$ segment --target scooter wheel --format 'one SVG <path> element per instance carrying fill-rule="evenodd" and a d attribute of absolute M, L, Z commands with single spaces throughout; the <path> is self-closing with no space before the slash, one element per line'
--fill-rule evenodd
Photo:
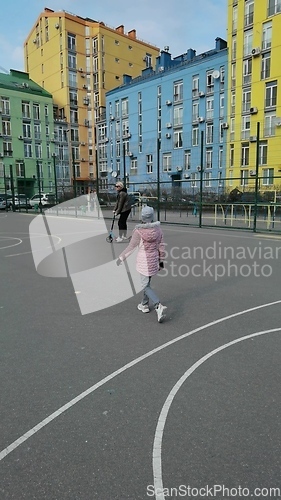
<path fill-rule="evenodd" d="M 112 243 L 113 241 L 113 237 L 112 236 L 108 236 L 106 239 L 106 240 L 108 243 Z"/>

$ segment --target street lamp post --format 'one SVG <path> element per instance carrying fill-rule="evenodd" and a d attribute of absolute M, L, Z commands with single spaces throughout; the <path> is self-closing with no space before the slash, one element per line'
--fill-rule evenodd
<path fill-rule="evenodd" d="M 55 190 L 55 195 L 56 205 L 58 201 L 57 185 L 57 181 L 56 164 L 56 155 L 57 154 L 53 153 L 53 162 L 54 174 Z"/>
<path fill-rule="evenodd" d="M 124 186 L 126 189 L 126 148 L 125 141 L 123 141 L 123 180 Z"/>
<path fill-rule="evenodd" d="M 40 213 L 42 213 L 41 190 L 40 173 L 40 169 L 39 162 L 37 159 L 36 163 L 37 177 L 38 186 L 39 200 L 39 205 Z"/>

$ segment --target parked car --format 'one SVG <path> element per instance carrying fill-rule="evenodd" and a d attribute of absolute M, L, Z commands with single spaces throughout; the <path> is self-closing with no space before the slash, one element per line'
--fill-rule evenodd
<path fill-rule="evenodd" d="M 0 196 L 0 210 L 5 210 L 7 208 L 7 204 L 5 199 Z"/>
<path fill-rule="evenodd" d="M 26 208 L 30 208 L 30 204 L 29 199 L 25 194 L 16 194 L 18 195 L 14 195 L 14 199 L 13 197 L 9 195 L 7 198 L 7 208 L 22 209 Z"/>
<path fill-rule="evenodd" d="M 39 207 L 40 203 L 41 205 L 46 207 L 55 205 L 56 201 L 55 200 L 55 195 L 51 193 L 42 193 L 39 195 L 38 193 L 36 194 L 30 198 L 29 203 L 31 208 L 34 208 L 37 204 Z"/>

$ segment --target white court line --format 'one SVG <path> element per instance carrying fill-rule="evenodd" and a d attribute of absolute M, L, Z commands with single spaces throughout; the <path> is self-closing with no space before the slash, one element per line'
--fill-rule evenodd
<path fill-rule="evenodd" d="M 227 316 L 211 322 L 195 329 L 167 342 L 143 355 L 133 360 L 104 378 L 61 407 L 36 425 L 0 452 L 0 461 L 15 449 L 32 436 L 52 421 L 77 403 L 120 374 L 156 353 L 161 351 L 167 347 L 198 332 L 202 331 L 208 328 L 230 319 L 267 307 L 273 306 L 281 303 L 281 299 L 276 301 L 253 307 Z"/>
<path fill-rule="evenodd" d="M 241 229 L 239 234 L 236 233 L 240 230 L 223 229 L 220 230 L 217 228 L 209 232 L 203 228 L 197 228 L 197 230 L 191 230 L 191 226 L 184 226 L 184 229 L 174 228 L 174 226 L 166 225 L 163 222 L 161 228 L 164 229 L 164 233 L 167 230 L 173 232 L 188 232 L 188 234 L 207 235 L 223 236 L 224 234 L 226 237 L 242 239 L 240 238 L 254 240 L 252 239 L 263 238 L 272 239 L 276 240 L 277 239 L 281 240 L 281 236 L 276 235 L 268 235 L 264 233 L 254 233 L 248 234 L 250 233 L 241 234 Z M 182 228 L 182 225 L 178 226 Z M 223 233 L 227 233 L 226 235 Z"/>
<path fill-rule="evenodd" d="M 22 239 L 14 237 L 8 236 L 0 236 L 0 238 L 11 240 L 17 240 L 18 242 L 11 245 L 3 246 L 5 247 L 0 247 L 0 250 L 14 247 L 20 245 L 23 241 Z"/>
<path fill-rule="evenodd" d="M 200 366 L 211 357 L 223 350 L 235 344 L 252 338 L 258 336 L 279 331 L 281 331 L 281 328 L 276 328 L 251 334 L 246 336 L 241 337 L 219 347 L 208 353 L 191 366 L 176 383 L 170 392 L 163 406 L 157 423 L 154 440 L 153 449 L 153 457 L 152 461 L 153 465 L 154 487 L 154 495 L 156 500 L 165 500 L 162 473 L 162 440 L 167 417 L 172 403 L 178 391 L 189 376 Z"/>

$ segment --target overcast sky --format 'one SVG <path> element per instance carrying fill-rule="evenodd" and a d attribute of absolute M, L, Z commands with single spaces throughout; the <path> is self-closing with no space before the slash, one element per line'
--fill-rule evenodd
<path fill-rule="evenodd" d="M 175 57 L 185 52 L 189 48 L 195 49 L 198 54 L 214 47 L 216 36 L 226 38 L 227 0 L 178 0 L 174 2 L 166 0 L 105 0 L 96 1 L 92 0 L 7 0 L 1 2 L 0 57 L 0 71 L 13 69 L 24 70 L 23 55 L 23 43 L 40 13 L 47 7 L 56 11 L 65 10 L 83 17 L 89 17 L 95 20 L 103 22 L 113 28 L 123 23 L 126 32 L 136 28 L 138 38 L 157 46 L 161 49 L 168 45 L 172 56 Z"/>

